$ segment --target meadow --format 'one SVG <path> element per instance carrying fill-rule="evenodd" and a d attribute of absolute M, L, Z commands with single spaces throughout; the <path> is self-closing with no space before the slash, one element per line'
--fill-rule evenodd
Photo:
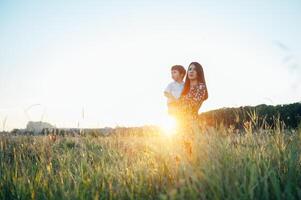
<path fill-rule="evenodd" d="M 238 132 L 230 128 L 221 127 L 201 129 L 197 134 L 190 136 L 184 134 L 168 135 L 161 134 L 144 136 L 130 135 L 123 136 L 122 134 L 106 136 L 89 135 L 67 136 L 13 136 L 8 134 L 0 136 L 0 199 L 280 199 L 301 199 L 301 129 L 288 130 L 280 125 L 273 128 L 257 129 L 246 126 L 245 130 Z"/>

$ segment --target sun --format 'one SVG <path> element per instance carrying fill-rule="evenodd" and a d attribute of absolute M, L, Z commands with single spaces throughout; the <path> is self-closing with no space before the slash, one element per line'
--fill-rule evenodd
<path fill-rule="evenodd" d="M 175 134 L 176 132 L 177 124 L 175 118 L 174 118 L 170 116 L 166 116 L 164 119 L 164 120 L 161 121 L 160 125 L 159 125 L 162 130 L 163 134 L 167 136 L 171 136 Z"/>

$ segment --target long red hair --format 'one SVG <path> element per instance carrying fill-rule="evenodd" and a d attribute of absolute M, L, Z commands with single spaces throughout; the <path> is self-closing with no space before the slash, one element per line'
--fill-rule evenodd
<path fill-rule="evenodd" d="M 188 75 L 189 67 L 192 65 L 196 66 L 195 67 L 195 69 L 197 73 L 197 78 L 198 82 L 204 84 L 206 87 L 205 99 L 204 100 L 208 99 L 208 91 L 205 79 L 204 72 L 202 65 L 197 62 L 191 62 L 188 68 L 186 76 L 183 90 L 181 96 L 183 96 L 187 94 L 189 92 L 190 88 L 190 81 L 188 77 Z"/>

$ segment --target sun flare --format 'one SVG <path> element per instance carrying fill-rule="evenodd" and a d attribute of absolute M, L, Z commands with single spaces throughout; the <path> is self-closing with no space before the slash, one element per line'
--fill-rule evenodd
<path fill-rule="evenodd" d="M 163 119 L 165 120 L 162 120 L 160 124 L 160 129 L 161 127 L 163 134 L 164 132 L 164 135 L 170 136 L 175 134 L 177 126 L 176 120 L 172 117 L 171 116 L 167 116 Z"/>

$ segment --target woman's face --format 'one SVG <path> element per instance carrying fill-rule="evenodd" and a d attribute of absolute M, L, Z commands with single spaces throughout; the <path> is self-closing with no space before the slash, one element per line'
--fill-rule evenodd
<path fill-rule="evenodd" d="M 194 66 L 193 64 L 189 66 L 188 71 L 188 77 L 190 80 L 194 80 L 197 79 L 197 73 L 195 67 L 196 69 L 195 64 Z"/>

